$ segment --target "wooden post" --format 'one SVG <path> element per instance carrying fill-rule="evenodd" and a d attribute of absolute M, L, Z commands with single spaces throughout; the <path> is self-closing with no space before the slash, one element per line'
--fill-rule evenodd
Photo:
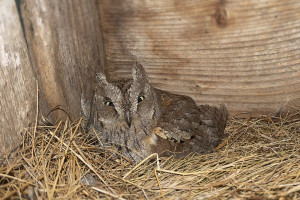
<path fill-rule="evenodd" d="M 16 6 L 14 1 L 6 0 L 0 0 L 0 81 L 0 156 L 8 152 L 19 144 L 21 136 L 20 134 L 24 127 L 28 126 L 30 122 L 34 122 L 36 103 L 37 98 L 36 91 L 36 76 L 32 67 L 29 57 L 20 22 Z"/>
<path fill-rule="evenodd" d="M 96 72 L 102 72 L 104 63 L 102 37 L 99 26 L 99 14 L 96 0 L 87 1 L 73 0 L 62 1 L 58 0 L 48 1 L 33 0 L 29 1 L 22 1 L 0 0 L 0 122 L 0 157 L 20 143 L 21 133 L 31 122 L 35 122 L 37 102 L 39 98 L 39 116 L 44 115 L 53 119 L 64 118 L 68 115 L 72 120 L 80 117 L 82 96 L 86 100 L 91 100 L 93 96 L 94 78 Z M 57 107 L 62 108 L 48 115 L 49 111 Z M 39 90 L 37 99 L 37 86 Z"/>
<path fill-rule="evenodd" d="M 22 18 L 24 22 L 25 34 L 33 62 L 34 61 L 41 85 L 41 89 L 44 93 L 50 110 L 59 106 L 62 110 L 57 110 L 52 113 L 55 118 L 62 117 L 66 117 L 66 113 L 73 119 L 79 118 L 81 110 L 81 97 L 84 96 L 86 100 L 92 98 L 95 73 L 103 70 L 102 37 L 99 26 L 99 16 L 97 6 L 97 2 L 93 0 L 89 1 L 72 0 L 62 1 L 58 0 L 48 1 L 30 0 L 32 1 L 22 1 L 20 8 Z"/>

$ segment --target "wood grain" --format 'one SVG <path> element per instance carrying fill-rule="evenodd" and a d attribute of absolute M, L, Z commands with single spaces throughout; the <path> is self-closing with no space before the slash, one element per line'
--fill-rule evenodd
<path fill-rule="evenodd" d="M 299 101 L 300 97 L 300 4 L 298 0 L 277 1 L 225 0 L 213 0 L 209 1 L 199 0 L 166 0 L 162 1 L 156 0 L 133 1 L 129 0 L 102 0 L 99 5 L 107 63 L 107 72 L 113 80 L 130 76 L 133 61 L 137 60 L 144 65 L 152 83 L 159 88 L 173 92 L 188 95 L 195 99 L 198 104 L 206 104 L 217 105 L 224 102 L 232 114 L 241 112 L 262 113 L 274 112 L 282 105 L 290 101 Z"/>
<path fill-rule="evenodd" d="M 39 120 L 42 115 L 55 120 L 69 116 L 73 119 L 80 117 L 82 96 L 86 100 L 92 100 L 95 73 L 103 70 L 104 61 L 102 43 L 102 37 L 99 25 L 99 13 L 96 0 L 86 1 L 75 0 L 61 1 L 57 0 L 49 1 L 41 1 L 37 0 L 27 1 L 18 0 L 14 1 L 0 0 L 0 122 L 0 158 L 20 143 L 22 131 L 29 126 L 29 122 L 35 123 L 37 99 L 39 103 Z M 48 116 L 49 111 L 58 106 L 63 109 L 53 112 Z M 37 98 L 37 86 L 39 90 Z"/>
<path fill-rule="evenodd" d="M 1 163 L 1 156 L 9 152 L 20 143 L 21 133 L 24 127 L 28 127 L 29 123 L 34 121 L 36 111 L 35 108 L 37 96 L 36 95 L 36 77 L 32 69 L 21 26 L 17 10 L 14 1 L 0 0 L 0 81 L 0 165 Z"/>
<path fill-rule="evenodd" d="M 45 95 L 45 98 L 49 106 L 48 112 L 53 109 L 58 107 L 63 110 L 57 110 L 51 113 L 54 119 L 67 117 L 66 113 L 73 119 L 80 117 L 81 107 L 81 96 L 90 101 L 93 97 L 94 76 L 96 72 L 101 72 L 103 67 L 102 36 L 99 27 L 99 13 L 97 7 L 97 3 L 95 0 L 89 1 L 71 0 L 63 1 L 58 0 L 46 1 L 33 0 L 31 1 L 22 1 L 20 8 L 22 17 L 24 24 L 25 34 L 30 52 L 31 59 L 35 64 L 35 68 L 39 76 L 41 88 Z"/>

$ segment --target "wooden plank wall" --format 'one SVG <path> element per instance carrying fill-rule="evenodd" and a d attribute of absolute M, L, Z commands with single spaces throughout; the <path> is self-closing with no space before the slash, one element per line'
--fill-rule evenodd
<path fill-rule="evenodd" d="M 241 112 L 262 113 L 274 112 L 282 105 L 292 100 L 297 101 L 300 97 L 300 4 L 299 0 L 274 1 L 264 0 L 260 1 L 244 0 L 185 0 L 144 0 L 140 1 L 124 0 L 102 0 L 99 5 L 107 62 L 107 72 L 113 80 L 130 76 L 131 67 L 135 59 L 143 64 L 149 74 L 151 82 L 157 87 L 177 93 L 189 95 L 195 99 L 198 104 L 208 104 L 217 105 L 224 102 L 232 114 Z"/>
<path fill-rule="evenodd" d="M 8 152 L 14 148 L 20 140 L 21 136 L 20 132 L 32 120 L 33 120 L 36 112 L 35 107 L 37 97 L 36 96 L 36 77 L 31 67 L 31 64 L 22 31 L 17 10 L 14 1 L 0 0 L 0 11 L 1 9 L 0 18 L 0 155 Z"/>
<path fill-rule="evenodd" d="M 80 117 L 81 109 L 81 95 L 87 99 L 91 99 L 93 94 L 93 88 L 95 73 L 102 71 L 103 66 L 102 49 L 102 36 L 99 27 L 99 15 L 96 0 L 88 1 L 74 0 L 62 1 L 58 0 L 44 1 L 34 0 L 32 1 L 23 1 L 20 5 L 20 9 L 25 29 L 25 33 L 32 59 L 34 61 L 41 85 L 41 90 L 45 93 L 45 97 L 50 108 L 54 108 L 58 106 L 63 110 L 58 110 L 52 113 L 55 118 L 66 117 L 65 110 L 72 119 Z"/>
<path fill-rule="evenodd" d="M 84 96 L 86 100 L 92 99 L 95 73 L 103 71 L 103 60 L 102 37 L 99 25 L 99 14 L 96 0 L 85 1 L 77 0 L 62 1 L 58 0 L 45 1 L 35 0 L 26 1 L 22 0 L 0 0 L 0 165 L 1 157 L 19 144 L 22 130 L 30 126 L 34 126 L 36 116 L 37 94 L 37 86 L 39 90 L 39 117 L 45 116 L 54 108 L 58 106 L 67 112 L 72 119 L 79 118 L 81 109 L 81 97 Z M 67 117 L 66 113 L 60 110 L 55 110 L 49 117 L 53 120 Z"/>

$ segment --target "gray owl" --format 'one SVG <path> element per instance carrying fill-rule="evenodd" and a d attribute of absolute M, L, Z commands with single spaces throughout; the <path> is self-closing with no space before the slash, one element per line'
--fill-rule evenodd
<path fill-rule="evenodd" d="M 122 154 L 136 162 L 140 161 L 148 155 L 155 153 L 168 156 L 172 155 L 179 156 L 183 156 L 193 152 L 203 153 L 204 152 L 211 152 L 220 142 L 225 136 L 224 131 L 228 116 L 227 110 L 223 104 L 218 108 L 206 105 L 197 106 L 195 102 L 188 96 L 173 94 L 153 87 L 149 81 L 144 69 L 142 65 L 137 64 L 133 67 L 132 80 L 121 80 L 109 83 L 103 74 L 98 74 L 93 105 L 91 111 L 92 126 L 99 132 L 102 143 L 112 145 L 116 145 Z"/>

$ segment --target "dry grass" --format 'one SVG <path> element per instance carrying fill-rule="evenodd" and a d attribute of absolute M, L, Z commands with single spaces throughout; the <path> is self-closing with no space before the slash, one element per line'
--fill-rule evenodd
<path fill-rule="evenodd" d="M 271 118 L 267 116 L 242 118 L 235 117 L 231 119 L 226 129 L 230 136 L 220 147 L 216 152 L 203 155 L 191 155 L 183 159 L 163 158 L 157 163 L 157 155 L 152 155 L 143 162 L 134 166 L 125 158 L 121 156 L 113 149 L 106 149 L 90 144 L 95 140 L 82 130 L 80 119 L 77 123 L 61 122 L 54 126 L 40 126 L 32 128 L 25 132 L 22 146 L 8 159 L 0 166 L 0 198 L 12 198 L 75 199 L 95 199 L 104 198 L 111 199 L 115 198 L 126 199 L 179 199 L 196 199 L 300 199 L 300 117 L 298 113 L 282 118 Z M 85 178 L 91 181 L 90 185 L 85 184 Z"/>

